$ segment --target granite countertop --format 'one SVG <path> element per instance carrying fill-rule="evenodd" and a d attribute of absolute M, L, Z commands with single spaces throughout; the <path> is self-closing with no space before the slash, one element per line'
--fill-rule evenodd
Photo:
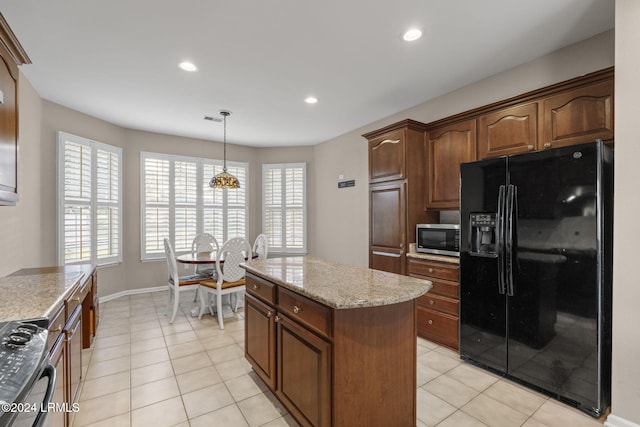
<path fill-rule="evenodd" d="M 406 256 L 412 258 L 428 260 L 433 261 L 444 262 L 448 263 L 459 264 L 459 257 L 451 256 L 440 255 L 436 255 L 421 253 L 416 252 L 415 247 L 415 243 L 411 243 L 409 246 L 409 252 L 406 253 Z"/>
<path fill-rule="evenodd" d="M 389 305 L 415 299 L 430 290 L 433 284 L 429 281 L 361 267 L 331 262 L 315 257 L 286 257 L 251 261 L 241 265 L 247 271 L 330 307 L 337 309 L 343 309 Z"/>
<path fill-rule="evenodd" d="M 84 275 L 81 271 L 40 274 L 14 275 L 0 278 L 0 322 L 31 319 L 50 318 L 72 292 Z"/>

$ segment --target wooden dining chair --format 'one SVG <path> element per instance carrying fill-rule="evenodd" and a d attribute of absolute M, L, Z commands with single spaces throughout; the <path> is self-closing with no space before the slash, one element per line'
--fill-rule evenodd
<path fill-rule="evenodd" d="M 171 313 L 171 317 L 169 323 L 173 323 L 176 316 L 179 304 L 179 298 L 180 292 L 190 290 L 197 290 L 201 279 L 196 276 L 192 276 L 180 277 L 178 273 L 178 269 L 174 251 L 168 239 L 164 238 L 164 245 L 168 271 L 168 295 L 167 314 Z"/>
<path fill-rule="evenodd" d="M 222 295 L 229 295 L 231 306 L 233 312 L 237 312 L 237 299 L 238 293 L 245 291 L 245 270 L 239 266 L 247 259 L 250 259 L 252 249 L 248 242 L 243 238 L 233 238 L 226 241 L 216 255 L 216 265 L 217 281 L 209 280 L 201 281 L 198 290 L 200 301 L 200 311 L 199 318 L 201 318 L 208 307 L 213 316 L 216 311 L 220 329 L 224 329 L 224 325 L 222 309 Z M 214 296 L 216 307 L 215 311 L 212 303 Z"/>

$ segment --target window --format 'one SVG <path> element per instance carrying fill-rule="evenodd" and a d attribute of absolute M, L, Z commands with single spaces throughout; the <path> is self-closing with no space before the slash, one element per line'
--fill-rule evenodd
<path fill-rule="evenodd" d="M 227 161 L 227 170 L 240 180 L 240 188 L 226 190 L 210 188 L 208 184 L 211 177 L 223 171 L 223 161 L 144 152 L 141 155 L 141 207 L 141 247 L 142 259 L 156 259 L 164 257 L 163 238 L 169 238 L 176 253 L 191 251 L 191 243 L 196 234 L 203 232 L 211 233 L 221 243 L 233 237 L 247 237 L 247 186 L 248 164 Z"/>
<path fill-rule="evenodd" d="M 122 206 L 121 202 L 122 188 L 121 169 L 122 149 L 63 132 L 58 132 L 57 138 L 58 150 L 58 219 L 58 258 L 60 264 L 93 263 L 100 265 L 122 262 L 121 238 L 122 234 Z"/>
<path fill-rule="evenodd" d="M 291 163 L 289 164 L 263 164 L 263 231 L 266 235 L 270 253 L 284 253 L 301 254 L 306 253 L 306 163 Z"/>

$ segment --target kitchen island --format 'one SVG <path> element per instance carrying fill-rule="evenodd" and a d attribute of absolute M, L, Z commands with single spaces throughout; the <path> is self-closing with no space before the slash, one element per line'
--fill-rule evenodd
<path fill-rule="evenodd" d="M 314 257 L 287 257 L 248 262 L 242 265 L 247 270 L 245 312 L 245 356 L 255 371 L 301 425 L 322 426 L 416 426 L 416 299 L 431 288 L 431 282 L 366 268 L 330 262 Z"/>

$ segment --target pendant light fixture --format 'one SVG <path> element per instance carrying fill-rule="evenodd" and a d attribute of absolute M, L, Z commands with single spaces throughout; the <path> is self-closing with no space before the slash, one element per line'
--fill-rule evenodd
<path fill-rule="evenodd" d="M 221 110 L 219 113 L 223 116 L 224 130 L 224 138 L 223 142 L 224 146 L 224 159 L 223 172 L 214 176 L 210 181 L 208 185 L 212 188 L 223 189 L 235 189 L 240 188 L 240 184 L 238 179 L 232 175 L 227 172 L 226 159 L 226 119 L 232 112 L 225 110 Z"/>

